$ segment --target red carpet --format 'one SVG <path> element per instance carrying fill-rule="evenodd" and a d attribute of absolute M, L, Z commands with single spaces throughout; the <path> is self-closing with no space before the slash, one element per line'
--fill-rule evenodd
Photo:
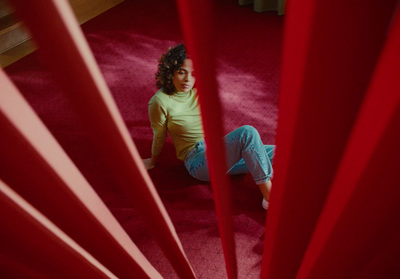
<path fill-rule="evenodd" d="M 84 32 L 135 143 L 143 157 L 149 157 L 152 135 L 147 112 L 147 102 L 156 91 L 154 75 L 157 67 L 157 60 L 167 48 L 182 41 L 175 2 L 170 0 L 127 1 L 81 26 Z M 254 13 L 251 6 L 240 7 L 234 0 L 216 1 L 216 8 L 219 15 L 215 45 L 218 56 L 218 79 L 225 112 L 223 116 L 226 132 L 245 124 L 254 125 L 259 131 L 265 144 L 273 144 L 277 119 L 278 79 L 279 73 L 283 19 L 274 13 Z M 135 212 L 134 205 L 129 204 L 114 186 L 106 171 L 96 158 L 96 151 L 86 137 L 85 132 L 54 81 L 35 52 L 5 69 L 9 75 L 79 168 L 148 259 L 165 278 L 177 278 L 173 270 Z M 188 175 L 182 163 L 175 158 L 175 151 L 170 140 L 167 141 L 160 164 L 150 174 L 174 224 L 188 258 L 199 278 L 226 278 L 224 261 L 218 231 L 211 190 L 209 184 L 199 182 Z M 261 194 L 248 175 L 232 177 L 235 231 L 236 235 L 239 278 L 259 278 L 266 212 L 261 208 Z"/>

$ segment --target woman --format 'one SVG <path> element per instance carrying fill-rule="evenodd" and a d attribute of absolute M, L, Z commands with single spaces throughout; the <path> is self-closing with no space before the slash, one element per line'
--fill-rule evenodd
<path fill-rule="evenodd" d="M 192 61 L 188 58 L 183 43 L 173 48 L 169 48 L 168 52 L 161 57 L 156 75 L 157 85 L 159 89 L 149 102 L 149 116 L 154 135 L 152 147 L 152 157 L 143 160 L 148 171 L 156 165 L 168 132 L 170 134 L 176 150 L 177 157 L 183 161 L 190 175 L 197 179 L 204 181 L 209 181 L 209 176 L 205 152 L 204 136 L 198 103 L 197 92 L 194 86 L 195 82 Z M 263 145 L 257 130 L 250 126 L 242 126 L 225 136 L 228 170 L 229 174 L 251 173 L 263 196 L 262 205 L 267 210 L 271 185 L 272 167 L 271 162 L 274 151 L 274 145 Z"/>

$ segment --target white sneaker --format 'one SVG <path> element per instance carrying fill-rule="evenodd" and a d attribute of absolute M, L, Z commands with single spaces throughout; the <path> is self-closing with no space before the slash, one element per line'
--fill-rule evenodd
<path fill-rule="evenodd" d="M 268 209 L 269 203 L 269 202 L 264 199 L 262 201 L 262 206 L 266 211 Z"/>

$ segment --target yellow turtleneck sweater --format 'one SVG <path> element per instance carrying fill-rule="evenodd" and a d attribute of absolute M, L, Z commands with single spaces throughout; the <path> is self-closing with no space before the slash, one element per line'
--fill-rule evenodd
<path fill-rule="evenodd" d="M 177 92 L 172 95 L 168 95 L 160 89 L 151 99 L 149 102 L 149 115 L 152 129 L 154 134 L 152 148 L 152 152 L 153 156 L 158 156 L 161 152 L 163 146 L 167 135 L 167 130 L 170 135 L 175 147 L 178 160 L 179 159 L 184 160 L 187 153 L 195 144 L 204 138 L 204 136 L 200 114 L 198 100 L 196 93 L 193 89 L 186 93 L 182 92 Z"/>

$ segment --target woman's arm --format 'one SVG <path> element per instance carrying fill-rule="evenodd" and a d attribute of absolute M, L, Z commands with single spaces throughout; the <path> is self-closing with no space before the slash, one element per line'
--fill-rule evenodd
<path fill-rule="evenodd" d="M 159 156 L 153 156 L 150 158 L 143 159 L 143 163 L 144 163 L 146 169 L 149 170 L 153 169 L 155 166 L 158 160 Z"/>
<path fill-rule="evenodd" d="M 163 147 L 165 140 L 167 136 L 167 120 L 165 108 L 161 101 L 157 96 L 153 96 L 149 103 L 149 116 L 153 132 L 152 153 L 152 158 L 143 159 L 143 162 L 147 170 L 154 168 L 157 162 Z"/>

